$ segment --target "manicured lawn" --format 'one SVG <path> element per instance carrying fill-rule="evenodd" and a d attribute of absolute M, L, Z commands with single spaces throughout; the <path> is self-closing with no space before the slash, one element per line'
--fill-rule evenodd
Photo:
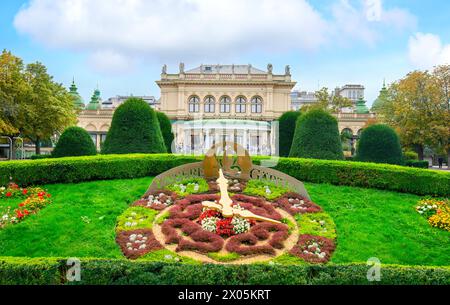
<path fill-rule="evenodd" d="M 364 262 L 371 257 L 378 257 L 382 263 L 409 265 L 450 265 L 450 233 L 430 227 L 425 219 L 415 212 L 414 208 L 419 196 L 367 189 L 316 184 L 305 184 L 313 200 L 323 207 L 327 213 L 331 215 L 337 227 L 337 249 L 332 258 L 333 263 Z M 92 257 L 119 258 L 123 257 L 115 241 L 115 228 L 117 217 L 126 209 L 128 204 L 139 198 L 146 190 L 151 182 L 151 177 L 140 179 L 89 182 L 77 184 L 60 184 L 47 186 L 48 191 L 52 194 L 53 203 L 38 214 L 17 225 L 10 226 L 0 231 L 0 256 L 17 256 L 40 257 L 48 256 L 63 257 Z M 0 201 L 0 206 L 5 206 L 5 201 Z"/>

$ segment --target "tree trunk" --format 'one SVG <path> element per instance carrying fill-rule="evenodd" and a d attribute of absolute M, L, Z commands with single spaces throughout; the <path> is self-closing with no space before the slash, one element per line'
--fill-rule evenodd
<path fill-rule="evenodd" d="M 37 137 L 35 143 L 35 151 L 36 155 L 40 155 L 41 153 L 41 142 L 39 137 Z"/>
<path fill-rule="evenodd" d="M 450 148 L 448 148 L 447 153 L 447 166 L 450 171 Z"/>
<path fill-rule="evenodd" d="M 423 161 L 424 159 L 424 149 L 423 145 L 419 144 L 415 144 L 417 145 L 413 145 L 415 146 L 415 150 L 418 154 L 418 157 L 420 161 Z"/>

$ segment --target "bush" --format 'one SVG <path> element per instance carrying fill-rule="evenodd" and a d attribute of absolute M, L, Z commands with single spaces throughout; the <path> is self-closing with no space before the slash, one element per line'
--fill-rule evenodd
<path fill-rule="evenodd" d="M 246 265 L 217 265 L 211 264 L 195 265 L 175 263 L 98 259 L 81 259 L 81 282 L 67 282 L 66 277 L 68 267 L 65 260 L 57 260 L 53 258 L 39 259 L 28 259 L 0 258 L 0 284 L 33 284 L 48 285 L 52 284 L 105 285 L 136 285 L 140 284 L 153 285 L 326 285 L 384 284 L 407 285 L 450 285 L 450 267 L 434 267 L 383 265 L 380 282 L 367 282 L 367 272 L 369 267 L 365 264 L 319 265 L 292 265 L 288 266 L 260 264 Z"/>
<path fill-rule="evenodd" d="M 404 160 L 418 160 L 418 154 L 416 152 L 412 151 L 405 151 L 403 154 Z"/>
<path fill-rule="evenodd" d="M 111 127 L 103 144 L 102 153 L 107 154 L 145 153 L 162 153 L 166 152 L 164 142 L 156 113 L 143 99 L 131 98 L 117 108 L 113 116 Z"/>
<path fill-rule="evenodd" d="M 174 139 L 174 135 L 172 131 L 172 126 L 171 122 L 167 116 L 167 115 L 161 112 L 157 112 L 157 116 L 162 134 L 166 149 L 168 153 L 172 153 L 172 143 Z"/>
<path fill-rule="evenodd" d="M 356 160 L 364 162 L 384 163 L 391 164 L 402 164 L 403 160 L 400 139 L 394 130 L 389 126 L 381 124 L 375 124 L 377 125 L 372 125 L 363 130 L 363 131 L 357 145 L 357 149 Z"/>
<path fill-rule="evenodd" d="M 297 120 L 296 129 L 289 157 L 313 158 L 317 159 L 340 160 L 344 159 L 337 120 L 332 115 L 325 111 L 320 109 L 315 109 L 301 115 Z"/>
<path fill-rule="evenodd" d="M 46 155 L 42 154 L 40 155 L 33 155 L 29 158 L 32 160 L 39 160 L 52 158 L 52 156 L 50 155 Z"/>
<path fill-rule="evenodd" d="M 284 157 L 288 157 L 290 152 L 295 131 L 296 124 L 297 120 L 300 115 L 300 111 L 288 111 L 283 114 L 279 119 L 279 156 Z"/>
<path fill-rule="evenodd" d="M 96 147 L 87 131 L 82 128 L 78 127 L 69 127 L 62 133 L 56 146 L 52 153 L 52 157 L 59 158 L 63 157 L 76 156 L 83 156 L 96 155 L 97 153 Z"/>
<path fill-rule="evenodd" d="M 429 162 L 425 160 L 424 161 L 412 160 L 406 160 L 405 162 L 405 166 L 412 167 L 428 169 L 429 167 Z"/>
<path fill-rule="evenodd" d="M 135 154 L 131 155 L 104 155 L 28 161 L 18 161 L 0 162 L 0 185 L 7 185 L 11 176 L 16 183 L 21 185 L 59 183 L 67 183 L 96 180 L 117 179 L 125 179 L 157 175 L 172 168 L 183 164 L 201 161 L 203 157 L 185 156 L 177 156 L 165 154 L 154 155 Z M 317 183 L 324 183 L 390 190 L 422 195 L 450 196 L 450 173 L 443 171 L 435 171 L 384 164 L 323 160 L 288 158 L 280 158 L 275 168 L 302 181 Z M 266 158 L 254 158 L 255 164 Z"/>

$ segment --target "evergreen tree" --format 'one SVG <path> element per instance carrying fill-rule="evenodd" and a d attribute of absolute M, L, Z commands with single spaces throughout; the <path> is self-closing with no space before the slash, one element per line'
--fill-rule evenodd
<path fill-rule="evenodd" d="M 86 130 L 82 128 L 78 127 L 68 127 L 63 133 L 60 137 L 58 142 L 55 148 L 52 153 L 52 156 L 57 158 L 61 157 L 76 156 L 81 156 L 96 155 L 97 153 L 95 145 L 92 139 Z"/>
<path fill-rule="evenodd" d="M 279 156 L 284 157 L 288 157 L 290 152 L 295 131 L 296 123 L 298 118 L 300 114 L 300 111 L 288 111 L 283 114 L 279 119 Z"/>
<path fill-rule="evenodd" d="M 163 153 L 167 152 L 165 147 L 164 142 L 156 113 L 146 102 L 141 99 L 135 98 L 130 98 L 116 109 L 112 120 L 111 127 L 103 144 L 102 153 L 107 154 L 147 153 Z"/>
<path fill-rule="evenodd" d="M 167 115 L 161 112 L 157 112 L 157 115 L 160 127 L 164 141 L 166 149 L 168 153 L 172 153 L 171 147 L 174 139 L 174 135 L 172 131 L 172 125 Z"/>
<path fill-rule="evenodd" d="M 302 115 L 297 119 L 296 129 L 290 153 L 290 157 L 310 158 L 321 159 L 340 160 L 344 159 L 337 120 L 330 114 L 326 111 L 321 109 L 313 109 Z"/>

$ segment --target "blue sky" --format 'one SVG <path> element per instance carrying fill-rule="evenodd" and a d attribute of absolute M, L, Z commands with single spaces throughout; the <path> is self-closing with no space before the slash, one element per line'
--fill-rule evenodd
<path fill-rule="evenodd" d="M 299 89 L 313 91 L 322 86 L 332 88 L 349 83 L 359 83 L 366 86 L 366 97 L 369 105 L 376 97 L 384 78 L 389 83 L 402 77 L 413 69 L 428 69 L 435 65 L 450 62 L 450 1 L 441 0 L 270 0 L 77 0 L 5 0 L 0 2 L 0 47 L 10 50 L 28 62 L 39 61 L 44 63 L 55 80 L 69 86 L 73 76 L 84 99 L 88 100 L 98 83 L 103 98 L 126 94 L 160 96 L 155 81 L 160 77 L 161 65 L 167 64 L 170 72 L 177 72 L 179 62 L 185 62 L 187 70 L 201 64 L 248 64 L 265 69 L 268 63 L 273 63 L 275 73 L 283 73 L 285 65 L 289 64 Z"/>

